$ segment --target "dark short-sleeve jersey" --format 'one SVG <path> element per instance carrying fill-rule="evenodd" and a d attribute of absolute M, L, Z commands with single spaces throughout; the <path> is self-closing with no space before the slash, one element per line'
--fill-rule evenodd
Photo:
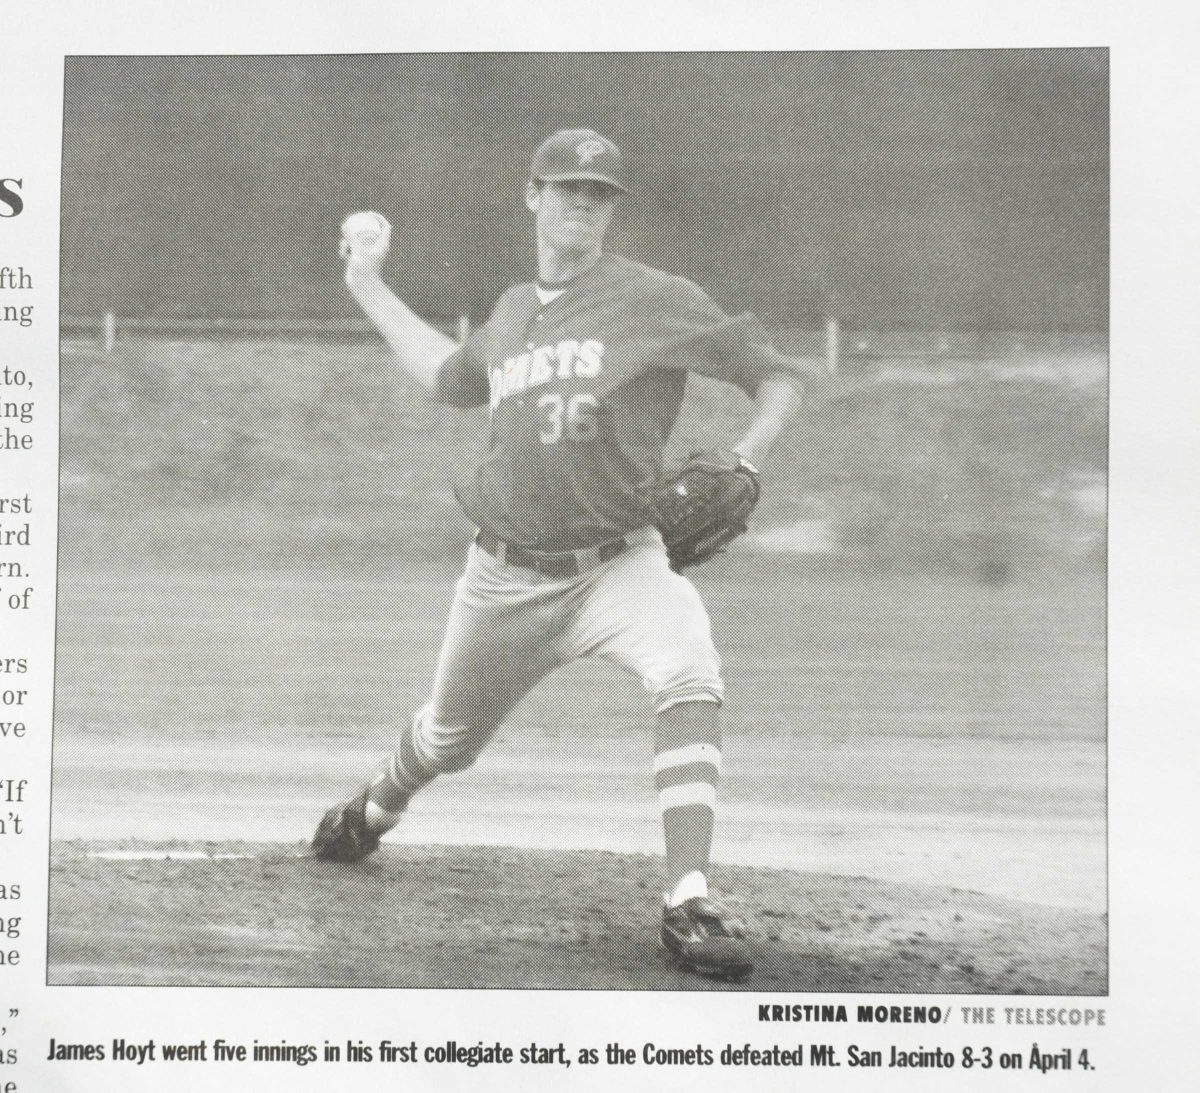
<path fill-rule="evenodd" d="M 650 489 L 662 471 L 663 449 L 680 410 L 689 370 L 727 381 L 753 396 L 764 376 L 781 371 L 779 358 L 768 353 L 765 337 L 752 316 L 729 317 L 695 284 L 618 256 L 606 255 L 545 305 L 532 284 L 514 286 L 499 300 L 492 315 L 438 370 L 437 397 L 455 406 L 490 405 L 491 423 L 487 454 L 471 479 L 457 490 L 460 502 L 472 522 L 510 543 L 545 551 L 581 550 L 650 524 Z"/>

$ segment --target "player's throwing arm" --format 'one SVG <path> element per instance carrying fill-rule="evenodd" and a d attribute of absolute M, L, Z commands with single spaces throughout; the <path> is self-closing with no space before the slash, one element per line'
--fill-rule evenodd
<path fill-rule="evenodd" d="M 345 282 L 359 306 L 376 327 L 406 371 L 422 386 L 430 390 L 435 388 L 438 369 L 457 347 L 454 341 L 423 321 L 390 290 L 381 278 L 381 268 L 390 248 L 392 228 L 387 219 L 374 211 L 351 214 L 342 224 L 342 236 L 339 250 L 346 263 Z"/>

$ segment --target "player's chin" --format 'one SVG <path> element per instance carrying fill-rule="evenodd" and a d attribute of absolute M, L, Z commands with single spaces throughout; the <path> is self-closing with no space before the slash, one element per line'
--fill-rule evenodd
<path fill-rule="evenodd" d="M 600 239 L 600 233 L 596 226 L 587 223 L 576 221 L 568 221 L 559 225 L 555 241 L 558 248 L 562 250 L 581 251 L 586 251 L 595 247 Z"/>

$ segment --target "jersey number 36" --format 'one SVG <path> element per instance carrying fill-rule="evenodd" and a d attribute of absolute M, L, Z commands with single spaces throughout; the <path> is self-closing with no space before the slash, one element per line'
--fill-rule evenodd
<path fill-rule="evenodd" d="M 567 399 L 559 393 L 549 392 L 542 395 L 538 401 L 538 406 L 544 417 L 540 440 L 547 445 L 557 443 L 565 433 L 571 440 L 586 441 L 594 438 L 598 432 L 597 400 L 595 396 L 585 393 L 576 394 Z"/>

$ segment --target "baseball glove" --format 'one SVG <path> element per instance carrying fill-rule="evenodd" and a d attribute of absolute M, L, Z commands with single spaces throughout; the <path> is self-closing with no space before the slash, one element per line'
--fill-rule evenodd
<path fill-rule="evenodd" d="M 708 451 L 693 454 L 678 472 L 660 482 L 654 493 L 655 523 L 662 535 L 672 569 L 676 571 L 698 564 L 722 552 L 731 541 L 747 530 L 747 522 L 759 499 L 758 470 L 733 451 Z"/>

